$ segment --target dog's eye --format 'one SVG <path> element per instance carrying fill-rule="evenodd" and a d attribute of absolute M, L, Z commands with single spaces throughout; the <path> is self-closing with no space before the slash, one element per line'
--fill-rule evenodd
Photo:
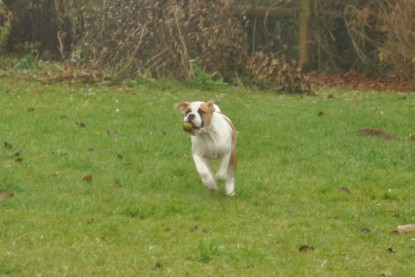
<path fill-rule="evenodd" d="M 199 114 L 201 115 L 206 113 L 206 112 L 199 108 L 198 111 Z"/>
<path fill-rule="evenodd" d="M 188 115 L 191 111 L 191 109 L 187 109 L 189 110 L 186 110 L 185 115 Z"/>

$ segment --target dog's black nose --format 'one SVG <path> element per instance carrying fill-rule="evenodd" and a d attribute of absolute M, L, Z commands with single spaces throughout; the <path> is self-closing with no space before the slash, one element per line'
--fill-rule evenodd
<path fill-rule="evenodd" d="M 195 114 L 192 113 L 188 115 L 187 118 L 190 122 L 191 121 L 195 118 Z"/>

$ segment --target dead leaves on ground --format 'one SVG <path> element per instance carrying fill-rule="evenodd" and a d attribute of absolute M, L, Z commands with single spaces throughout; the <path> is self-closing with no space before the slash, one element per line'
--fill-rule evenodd
<path fill-rule="evenodd" d="M 307 74 L 307 76 L 313 86 L 320 87 L 334 87 L 348 89 L 368 90 L 381 91 L 413 91 L 413 84 L 408 81 L 398 80 L 390 78 L 390 79 L 379 77 L 372 77 L 364 76 L 359 74 L 355 71 L 352 70 L 346 73 L 337 73 L 315 72 L 311 72 Z"/>
<path fill-rule="evenodd" d="M 22 163 L 24 159 L 22 153 L 22 149 L 16 147 L 12 144 L 7 141 L 3 141 L 3 146 L 5 153 L 3 157 L 6 159 L 5 168 L 12 168 L 17 164 Z M 7 190 L 0 189 L 0 199 L 12 198 L 13 194 L 6 191 Z M 81 181 L 88 183 L 92 183 L 95 177 L 91 174 L 89 174 L 82 177 Z M 117 137 L 120 135 L 118 131 L 114 130 L 107 130 L 106 135 L 110 137 Z M 75 123 L 77 127 L 83 129 L 87 127 L 85 123 L 80 121 L 76 121 Z M 116 179 L 112 183 L 112 188 L 120 188 L 121 186 L 120 181 Z M 58 153 L 60 158 L 66 157 L 69 153 L 58 150 L 53 153 Z M 118 161 L 123 161 L 125 156 L 116 152 L 115 156 Z M 95 148 L 89 147 L 87 152 L 91 154 L 95 152 Z M 49 176 L 57 177 L 60 174 L 56 171 Z M 66 116 L 61 118 L 66 120 Z M 112 153 L 112 151 L 106 151 Z"/>
<path fill-rule="evenodd" d="M 118 131 L 116 130 L 107 130 L 106 132 L 107 136 L 115 138 L 119 136 L 120 135 Z M 85 175 L 82 179 L 82 181 L 88 183 L 92 183 L 94 179 L 94 176 L 91 174 L 87 174 L 89 175 Z M 81 121 L 77 121 L 75 122 L 77 127 L 82 129 L 87 128 L 87 124 Z M 112 182 L 112 187 L 117 188 L 121 187 L 120 182 L 116 179 L 115 178 L 113 184 Z M 125 157 L 121 154 L 116 154 L 117 159 L 119 160 L 123 160 L 124 158 Z M 95 148 L 91 147 L 89 147 L 88 150 L 89 154 L 90 152 L 91 154 L 95 152 Z M 64 119 L 68 118 L 65 116 L 66 117 L 61 117 Z"/>

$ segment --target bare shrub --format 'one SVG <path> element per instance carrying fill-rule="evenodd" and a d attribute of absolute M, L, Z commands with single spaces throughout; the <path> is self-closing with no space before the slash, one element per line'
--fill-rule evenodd
<path fill-rule="evenodd" d="M 377 57 L 377 51 L 375 41 L 381 39 L 382 34 L 377 27 L 379 20 L 377 15 L 379 10 L 388 0 L 335 0 L 331 1 L 315 1 L 315 17 L 313 21 L 313 31 L 315 43 L 313 51 L 314 59 L 318 65 L 318 69 L 341 71 L 355 70 L 359 72 L 379 72 Z"/>
<path fill-rule="evenodd" d="M 236 71 L 241 71 L 247 58 L 244 42 L 243 31 L 238 21 L 232 12 L 233 0 L 195 0 L 191 1 L 177 0 L 156 1 L 152 0 L 101 0 L 99 5 L 89 1 L 82 5 L 83 30 L 81 39 L 74 49 L 72 56 L 72 61 L 77 64 L 88 68 L 101 70 L 106 67 L 113 76 L 121 77 L 143 75 L 158 77 L 193 78 L 196 66 L 207 72 L 215 72 L 228 80 L 232 79 Z"/>
<path fill-rule="evenodd" d="M 380 27 L 385 35 L 385 39 L 379 45 L 379 60 L 390 68 L 389 72 L 391 72 L 394 76 L 409 80 L 415 85 L 415 50 L 414 46 L 415 40 L 415 2 L 411 0 L 395 0 L 393 4 L 390 8 L 384 8 L 379 15 L 382 20 L 382 24 Z"/>

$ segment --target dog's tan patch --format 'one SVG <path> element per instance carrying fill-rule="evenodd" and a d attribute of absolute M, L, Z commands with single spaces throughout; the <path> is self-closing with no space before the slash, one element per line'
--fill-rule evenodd
<path fill-rule="evenodd" d="M 231 160 L 231 164 L 234 170 L 238 169 L 237 168 L 238 163 L 237 150 L 237 131 L 233 124 L 230 122 L 229 122 L 232 128 L 232 147 Z"/>
<path fill-rule="evenodd" d="M 238 161 L 237 154 L 237 131 L 235 127 L 229 118 L 222 114 L 224 118 L 230 126 L 232 130 L 232 145 L 231 160 L 231 164 L 234 170 L 238 169 L 237 168 Z"/>
<path fill-rule="evenodd" d="M 212 117 L 212 113 L 215 112 L 214 104 L 214 100 L 210 100 L 206 103 L 202 103 L 200 106 L 200 108 L 204 113 L 205 114 L 201 115 L 202 118 L 205 126 L 210 126 Z"/>
<path fill-rule="evenodd" d="M 189 102 L 184 102 L 177 105 L 177 106 L 179 109 L 181 113 L 185 114 L 190 107 L 191 103 Z"/>

